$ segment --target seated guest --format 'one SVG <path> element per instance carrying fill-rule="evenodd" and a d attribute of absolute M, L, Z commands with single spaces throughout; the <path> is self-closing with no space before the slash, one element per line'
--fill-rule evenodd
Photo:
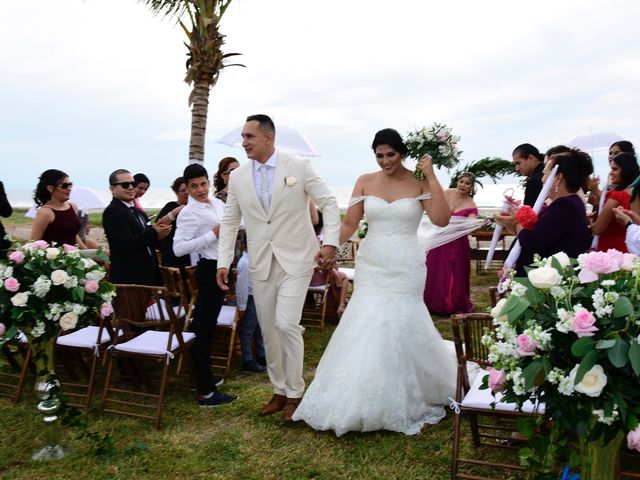
<path fill-rule="evenodd" d="M 226 203 L 229 182 L 229 178 L 233 170 L 237 169 L 240 165 L 237 159 L 233 157 L 224 157 L 219 163 L 218 170 L 214 176 L 214 196 L 222 201 Z"/>
<path fill-rule="evenodd" d="M 606 193 L 606 199 L 601 211 L 597 212 L 597 219 L 591 223 L 591 229 L 594 234 L 599 235 L 597 251 L 606 251 L 611 248 L 624 252 L 628 251 L 625 244 L 625 228 L 614 220 L 614 209 L 620 206 L 624 209 L 630 209 L 632 190 L 632 184 L 640 173 L 640 168 L 635 157 L 630 153 L 620 153 L 612 157 L 610 164 L 611 170 L 609 175 L 610 181 L 614 188 Z"/>
<path fill-rule="evenodd" d="M 150 181 L 148 177 L 143 173 L 138 173 L 133 176 L 134 181 L 136 182 L 134 202 L 134 206 L 143 212 L 144 210 L 139 200 L 147 191 L 150 185 Z"/>
<path fill-rule="evenodd" d="M 3 184 L 0 180 L 0 216 L 7 218 L 11 216 L 13 212 L 12 208 L 7 198 Z M 11 242 L 5 239 L 6 233 L 5 228 L 0 221 L 0 260 L 7 259 L 7 251 L 11 246 Z"/>
<path fill-rule="evenodd" d="M 243 370 L 256 373 L 261 373 L 266 371 L 266 363 L 264 343 L 258 320 L 253 294 L 249 268 L 249 259 L 246 244 L 246 233 L 241 230 L 238 235 L 243 253 L 239 260 L 237 265 L 236 290 L 236 300 L 241 322 L 240 329 L 240 339 L 243 363 L 242 366 Z M 256 356 L 253 355 L 253 344 L 255 341 Z"/>
<path fill-rule="evenodd" d="M 532 264 L 535 253 L 544 258 L 562 251 L 574 259 L 580 254 L 586 252 L 590 245 L 590 237 L 584 201 L 576 194 L 587 177 L 593 173 L 593 165 L 589 155 L 579 150 L 572 150 L 568 152 L 552 155 L 545 167 L 543 182 L 557 164 L 558 169 L 548 196 L 553 201 L 540 212 L 538 220 L 525 228 L 518 221 L 516 211 L 502 212 L 495 215 L 497 223 L 515 231 L 522 249 L 520 255 L 515 264 L 516 276 L 526 276 L 524 266 Z"/>
<path fill-rule="evenodd" d="M 173 250 L 173 241 L 175 233 L 176 223 L 177 216 L 187 203 L 188 197 L 187 187 L 183 177 L 179 177 L 174 180 L 171 188 L 176 195 L 178 201 L 170 201 L 162 208 L 157 217 L 157 223 L 171 225 L 171 231 L 168 236 L 160 242 L 160 248 L 162 259 L 162 264 L 165 266 L 181 268 L 191 265 L 190 256 L 186 255 L 180 257 L 176 257 Z"/>

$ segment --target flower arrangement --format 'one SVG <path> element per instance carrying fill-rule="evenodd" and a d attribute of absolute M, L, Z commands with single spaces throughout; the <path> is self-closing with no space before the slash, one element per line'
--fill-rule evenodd
<path fill-rule="evenodd" d="M 408 156 L 417 160 L 426 154 L 430 155 L 434 166 L 450 169 L 456 166 L 459 162 L 459 158 L 461 153 L 457 147 L 460 137 L 452 134 L 452 129 L 443 124 L 436 123 L 430 128 L 423 127 L 422 129 L 412 131 L 407 133 L 405 141 L 408 151 Z M 417 167 L 413 174 L 420 180 L 425 179 L 422 172 Z"/>
<path fill-rule="evenodd" d="M 495 331 L 484 335 L 483 342 L 489 349 L 489 360 L 494 364 L 484 381 L 493 392 L 503 392 L 502 401 L 522 405 L 526 400 L 545 402 L 544 418 L 551 431 L 547 437 L 564 443 L 597 442 L 606 445 L 628 433 L 628 447 L 640 450 L 640 259 L 634 255 L 610 250 L 606 252 L 591 252 L 572 259 L 562 252 L 545 259 L 537 257 L 526 278 L 509 279 L 509 297 L 501 300 L 491 313 L 494 318 Z"/>
<path fill-rule="evenodd" d="M 92 259 L 82 257 L 79 250 L 66 244 L 61 247 L 51 246 L 46 241 L 39 240 L 21 246 L 10 253 L 7 260 L 0 262 L 0 319 L 5 341 L 12 339 L 20 331 L 24 332 L 30 340 L 41 343 L 56 337 L 60 331 L 65 331 L 90 324 L 100 316 L 105 317 L 112 313 L 111 301 L 115 293 L 114 285 L 104 280 L 106 274 L 104 269 Z"/>
<path fill-rule="evenodd" d="M 357 234 L 358 238 L 362 239 L 365 238 L 368 232 L 368 223 L 366 219 L 362 218 L 359 223 Z"/>

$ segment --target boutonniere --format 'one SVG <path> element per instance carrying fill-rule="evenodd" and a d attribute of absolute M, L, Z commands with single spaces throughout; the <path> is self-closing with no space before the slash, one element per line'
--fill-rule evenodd
<path fill-rule="evenodd" d="M 291 176 L 287 177 L 285 177 L 284 180 L 285 186 L 291 187 L 295 185 L 297 183 L 297 179 L 295 177 Z"/>

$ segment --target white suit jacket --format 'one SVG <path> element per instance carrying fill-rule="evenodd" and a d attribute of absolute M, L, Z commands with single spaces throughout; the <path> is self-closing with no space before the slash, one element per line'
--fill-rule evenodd
<path fill-rule="evenodd" d="M 265 212 L 258 198 L 254 184 L 252 161 L 246 163 L 234 171 L 230 177 L 226 207 L 220 230 L 218 257 L 218 268 L 228 268 L 232 262 L 237 231 L 243 218 L 247 234 L 248 252 L 251 261 L 250 272 L 255 280 L 267 280 L 273 255 L 287 274 L 294 276 L 301 276 L 316 266 L 314 258 L 319 249 L 309 214 L 309 196 L 313 199 L 323 215 L 324 232 L 323 236 L 324 244 L 337 247 L 339 240 L 340 216 L 337 202 L 333 194 L 313 169 L 309 161 L 278 152 L 269 213 Z"/>

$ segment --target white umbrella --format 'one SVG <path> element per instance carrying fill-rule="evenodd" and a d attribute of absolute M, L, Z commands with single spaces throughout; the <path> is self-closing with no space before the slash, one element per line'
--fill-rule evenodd
<path fill-rule="evenodd" d="M 110 202 L 112 197 L 108 192 L 91 188 L 77 186 L 79 187 L 73 187 L 70 197 L 70 201 L 76 204 L 79 210 L 86 214 L 89 209 L 104 209 Z M 26 217 L 35 218 L 36 214 L 36 207 L 32 206 L 25 214 Z"/>
<path fill-rule="evenodd" d="M 280 125 L 276 126 L 275 146 L 280 149 L 306 157 L 319 157 L 320 155 L 310 142 L 301 134 L 293 128 Z M 218 139 L 214 142 L 233 147 L 242 147 L 242 136 L 241 138 L 242 127 L 237 127 Z"/>
<path fill-rule="evenodd" d="M 615 142 L 623 140 L 624 139 L 615 133 L 605 132 L 596 132 L 592 133 L 584 134 L 573 137 L 567 144 L 569 147 L 578 148 L 584 151 L 592 151 L 608 149 Z"/>

